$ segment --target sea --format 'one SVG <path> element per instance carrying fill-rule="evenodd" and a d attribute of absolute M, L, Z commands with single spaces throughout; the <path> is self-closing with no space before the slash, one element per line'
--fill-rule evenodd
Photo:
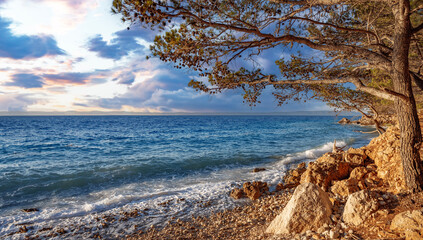
<path fill-rule="evenodd" d="M 372 127 L 337 124 L 341 117 L 327 116 L 238 115 L 163 115 L 157 116 L 0 116 L 0 239 L 22 239 L 26 236 L 48 236 L 59 239 L 64 238 L 72 239 L 90 238 L 95 231 L 112 239 L 133 231 L 133 225 L 143 228 L 162 225 L 171 219 L 207 214 L 244 204 L 250 200 L 234 200 L 229 197 L 229 191 L 247 181 L 266 181 L 272 188 L 281 181 L 288 169 L 302 162 L 312 161 L 332 149 L 335 140 L 338 147 L 360 147 L 366 145 L 376 135 L 364 132 L 373 131 Z M 116 219 L 106 228 L 99 227 L 98 220 L 106 216 Z M 65 229 L 59 237 L 50 234 L 58 229 Z M 137 215 L 124 219 L 125 214 L 135 210 Z M 261 172 L 251 172 L 258 167 L 267 169 Z"/>

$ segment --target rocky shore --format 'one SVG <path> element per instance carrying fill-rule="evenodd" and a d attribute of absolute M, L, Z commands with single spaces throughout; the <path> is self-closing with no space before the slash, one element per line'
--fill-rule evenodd
<path fill-rule="evenodd" d="M 179 219 L 170 220 L 165 227 L 160 229 L 150 228 L 125 237 L 129 239 L 423 239 L 423 193 L 410 194 L 405 191 L 405 183 L 399 153 L 399 129 L 393 125 L 382 135 L 372 140 L 369 145 L 358 149 L 351 148 L 345 151 L 337 149 L 324 155 L 307 166 L 303 163 L 292 169 L 276 187 L 274 191 L 269 191 L 269 186 L 262 182 L 245 182 L 242 188 L 236 188 L 229 194 L 236 199 L 248 197 L 252 200 L 250 204 L 203 217 L 194 217 L 190 220 L 183 221 Z"/>
<path fill-rule="evenodd" d="M 399 152 L 399 129 L 394 124 L 383 134 L 373 139 L 367 146 L 357 149 L 352 148 L 344 150 L 334 147 L 333 151 L 325 154 L 313 162 L 303 163 L 288 171 L 279 184 L 270 186 L 267 182 L 246 182 L 239 188 L 235 188 L 227 194 L 237 201 L 245 202 L 244 198 L 249 198 L 249 202 L 238 207 L 204 216 L 193 216 L 189 219 L 179 219 L 175 217 L 159 226 L 142 226 L 135 220 L 149 209 L 134 209 L 130 211 L 123 211 L 121 215 L 106 215 L 93 219 L 99 227 L 82 229 L 86 237 L 93 239 L 107 239 L 109 236 L 102 234 L 113 228 L 115 222 L 127 223 L 125 233 L 119 238 L 126 239 L 276 239 L 423 239 L 423 193 L 410 194 L 406 192 L 401 160 Z M 71 229 L 82 228 L 70 225 L 68 229 L 53 227 L 34 231 L 30 225 L 23 224 L 19 231 L 5 237 L 23 236 L 27 239 L 64 238 L 79 238 L 78 231 Z M 263 168 L 255 168 L 253 172 L 267 171 Z M 200 203 L 206 207 L 209 203 Z"/>

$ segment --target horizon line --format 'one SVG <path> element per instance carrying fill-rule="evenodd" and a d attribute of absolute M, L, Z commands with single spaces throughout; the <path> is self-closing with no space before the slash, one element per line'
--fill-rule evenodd
<path fill-rule="evenodd" d="M 104 112 L 100 111 L 84 112 L 71 111 L 61 112 L 39 112 L 35 111 L 27 112 L 14 112 L 0 111 L 0 116 L 161 116 L 196 115 L 261 115 L 288 115 L 321 116 L 355 116 L 360 114 L 356 112 L 352 112 L 342 111 L 336 112 L 332 110 L 324 110 L 322 111 L 300 111 L 278 112 L 177 112 L 165 113 L 167 112 L 160 113 L 138 112 L 126 112 L 120 111 Z"/>

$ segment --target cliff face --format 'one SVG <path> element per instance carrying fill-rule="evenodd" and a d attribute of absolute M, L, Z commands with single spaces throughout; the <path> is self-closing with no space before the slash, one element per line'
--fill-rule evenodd
<path fill-rule="evenodd" d="M 359 149 L 355 149 L 351 148 L 344 152 L 330 153 L 325 154 L 314 162 L 310 163 L 305 172 L 301 177 L 300 183 L 309 182 L 319 185 L 324 190 L 330 190 L 335 194 L 345 196 L 360 190 L 379 188 L 392 193 L 398 193 L 406 190 L 406 186 L 403 171 L 403 167 L 399 152 L 400 142 L 400 134 L 397 126 L 392 126 L 383 134 L 375 138 L 366 146 Z"/>
<path fill-rule="evenodd" d="M 400 134 L 399 130 L 397 126 L 394 126 L 387 129 L 385 133 L 378 137 L 373 139 L 368 146 L 364 147 L 365 153 L 375 164 L 377 167 L 377 173 L 378 177 L 382 179 L 385 185 L 387 185 L 389 191 L 396 193 L 400 192 L 406 188 L 405 181 L 403 173 L 403 167 L 401 159 L 399 150 L 400 146 Z"/>

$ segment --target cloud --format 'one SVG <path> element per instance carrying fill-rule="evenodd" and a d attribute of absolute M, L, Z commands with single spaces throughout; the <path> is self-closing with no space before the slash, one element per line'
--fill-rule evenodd
<path fill-rule="evenodd" d="M 8 111 L 13 112 L 22 111 L 26 111 L 28 106 L 29 106 L 37 102 L 37 100 L 27 94 L 23 94 L 9 93 L 11 94 L 4 95 L 0 94 L 0 111 Z"/>
<path fill-rule="evenodd" d="M 44 83 L 42 78 L 38 76 L 32 74 L 20 73 L 21 74 L 16 74 L 12 75 L 12 81 L 5 84 L 7 86 L 15 86 L 25 88 L 40 88 L 42 87 Z"/>
<path fill-rule="evenodd" d="M 96 52 L 100 57 L 118 60 L 134 51 L 140 51 L 145 48 L 137 42 L 137 38 L 143 37 L 139 35 L 139 31 L 131 30 L 123 30 L 117 32 L 113 35 L 117 36 L 113 39 L 109 43 L 103 39 L 102 35 L 97 35 L 89 40 L 87 45 L 89 51 Z"/>
<path fill-rule="evenodd" d="M 34 36 L 36 35 L 15 35 L 11 32 L 10 28 L 11 22 L 5 19 L 0 17 L 0 58 L 23 59 L 31 59 L 40 58 L 46 56 L 65 55 L 65 52 L 57 46 L 57 42 L 52 36 L 44 35 Z"/>
<path fill-rule="evenodd" d="M 46 80 L 57 83 L 68 84 L 83 84 L 92 83 L 96 84 L 103 83 L 109 78 L 111 74 L 111 70 L 94 70 L 96 71 L 88 72 L 66 72 L 54 74 L 43 74 L 42 77 Z"/>
<path fill-rule="evenodd" d="M 86 83 L 89 79 L 92 74 L 93 73 L 88 73 L 70 72 L 66 72 L 68 73 L 50 74 L 44 74 L 43 77 L 48 80 L 56 82 L 65 83 Z"/>

